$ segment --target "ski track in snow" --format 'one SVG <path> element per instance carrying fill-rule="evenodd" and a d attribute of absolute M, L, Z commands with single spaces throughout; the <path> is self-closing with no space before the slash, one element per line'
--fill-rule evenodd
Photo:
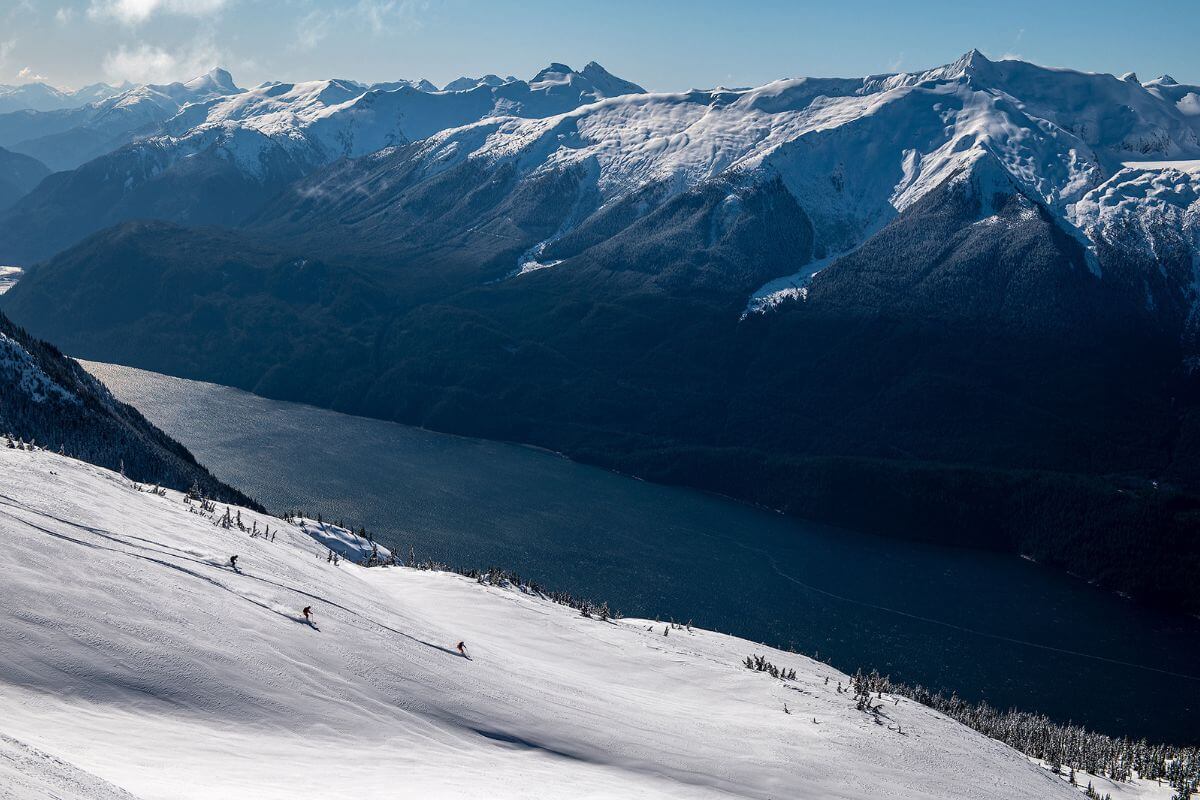
<path fill-rule="evenodd" d="M 1071 798 L 1079 793 L 1010 749 L 905 699 L 887 709 L 905 735 L 875 724 L 834 687 L 848 676 L 801 656 L 704 630 L 671 630 L 641 619 L 603 623 L 541 598 L 447 573 L 329 563 L 326 542 L 363 546 L 346 532 L 315 541 L 316 522 L 291 523 L 242 509 L 245 527 L 270 525 L 276 541 L 220 526 L 190 509 L 179 492 L 143 493 L 114 473 L 52 454 L 0 449 L 0 539 L 5 545 L 4 590 L 0 600 L 0 795 L 5 800 L 156 798 L 317 798 L 487 795 L 492 797 L 677 798 Z M 739 662 L 753 652 L 798 672 L 797 681 L 784 682 L 747 670 Z M 1146 787 L 1116 787 L 1114 798 L 1143 797 Z M 304 605 L 315 607 L 315 626 L 300 617 Z M 238 572 L 226 566 L 233 553 L 240 555 Z M 465 640 L 470 661 L 454 651 Z"/>

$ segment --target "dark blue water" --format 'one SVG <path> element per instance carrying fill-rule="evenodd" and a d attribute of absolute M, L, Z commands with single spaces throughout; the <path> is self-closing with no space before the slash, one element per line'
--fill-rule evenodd
<path fill-rule="evenodd" d="M 892 540 L 809 524 L 690 490 L 653 485 L 521 446 L 455 437 L 258 397 L 233 389 L 172 378 L 123 367 L 89 364 L 117 395 L 185 444 L 216 474 L 276 510 L 297 508 L 370 528 L 380 538 L 427 557 L 462 566 L 503 566 L 552 588 L 608 602 L 628 615 L 670 618 L 819 656 L 844 670 L 876 668 L 908 682 L 957 691 L 963 698 L 1036 711 L 1114 734 L 1185 743 L 1200 743 L 1200 620 L 1151 611 L 1075 579 L 1013 557 Z"/>

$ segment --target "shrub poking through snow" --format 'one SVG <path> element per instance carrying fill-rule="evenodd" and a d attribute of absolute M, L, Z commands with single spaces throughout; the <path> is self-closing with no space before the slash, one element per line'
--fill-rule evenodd
<path fill-rule="evenodd" d="M 780 668 L 769 661 L 763 656 L 754 655 L 747 656 L 743 663 L 749 669 L 759 672 L 765 672 L 775 678 L 783 680 L 796 680 L 796 673 L 794 669 L 790 669 Z"/>

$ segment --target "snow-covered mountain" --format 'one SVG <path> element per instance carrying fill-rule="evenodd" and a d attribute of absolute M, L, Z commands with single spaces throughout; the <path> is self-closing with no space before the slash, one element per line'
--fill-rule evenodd
<path fill-rule="evenodd" d="M 489 73 L 479 77 L 462 76 L 447 83 L 443 88 L 444 91 L 463 91 L 472 89 L 482 85 L 495 87 L 505 83 L 514 82 L 520 80 L 514 76 L 510 76 L 503 78 L 497 75 Z"/>
<path fill-rule="evenodd" d="M 227 70 L 215 69 L 188 82 L 128 87 L 118 93 L 78 107 L 45 112 L 21 111 L 0 115 L 0 146 L 37 158 L 56 170 L 68 170 L 119 147 L 136 137 L 156 131 L 159 125 L 189 104 L 240 92 Z"/>
<path fill-rule="evenodd" d="M 5 543 L 5 590 L 0 622 L 0 785 L 13 800 L 381 797 L 400 793 L 427 797 L 852 798 L 1035 800 L 1083 798 L 1081 787 L 918 703 L 884 694 L 879 715 L 857 710 L 847 675 L 808 658 L 716 633 L 634 619 L 603 621 L 502 583 L 497 585 L 443 572 L 330 562 L 328 545 L 365 550 L 362 540 L 311 520 L 294 523 L 244 509 L 204 506 L 176 492 L 149 493 L 114 473 L 52 454 L 0 448 L 0 537 Z M 1097 789 L 1119 800 L 1167 798 L 1169 788 L 1092 779 Z M 796 673 L 789 681 L 744 668 L 742 662 L 753 653 Z"/>
<path fill-rule="evenodd" d="M 352 179 L 343 171 L 298 190 L 336 196 L 343 179 L 350 193 L 364 175 L 383 179 L 390 168 L 412 183 L 468 163 L 490 174 L 504 169 L 525 183 L 573 170 L 590 173 L 570 214 L 553 238 L 539 243 L 513 267 L 565 262 L 554 242 L 633 196 L 640 198 L 637 218 L 681 195 L 718 181 L 728 186 L 727 221 L 739 216 L 739 192 L 779 180 L 813 224 L 814 240 L 810 262 L 794 275 L 777 277 L 799 283 L 837 254 L 849 251 L 932 190 L 965 176 L 982 176 L 985 193 L 1018 191 L 1094 250 L 1121 228 L 1142 231 L 1138 246 L 1152 253 L 1166 235 L 1194 254 L 1197 179 L 1200 150 L 1200 116 L 1191 110 L 1197 94 L 1185 88 L 1042 67 L 1017 61 L 992 62 L 974 50 L 953 63 L 933 70 L 852 80 L 807 78 L 779 81 L 756 89 L 695 91 L 679 94 L 626 94 L 543 119 L 493 118 L 434 134 L 419 145 L 420 152 L 381 153 L 363 161 Z M 1195 298 L 1194 274 L 1174 274 L 1169 287 L 1146 286 L 1154 302 L 1168 302 L 1157 290 Z M 382 188 L 368 200 L 377 207 L 388 190 L 402 193 L 405 185 Z"/>
<path fill-rule="evenodd" d="M 164 124 L 163 136 L 149 139 L 146 146 L 179 150 L 180 155 L 214 148 L 254 173 L 270 149 L 301 153 L 296 159 L 321 165 L 343 157 L 357 157 L 487 117 L 542 118 L 608 97 L 642 91 L 640 87 L 612 76 L 593 61 L 579 73 L 556 63 L 538 73 L 530 82 L 481 80 L 467 89 L 437 92 L 409 82 L 365 86 L 351 81 L 329 80 L 298 84 L 272 84 L 240 94 L 194 103 Z"/>
<path fill-rule="evenodd" d="M 0 85 L 0 114 L 16 111 L 28 111 L 43 112 L 74 108 L 105 100 L 131 88 L 130 84 L 115 86 L 103 83 L 92 84 L 76 90 L 62 90 L 42 82 L 36 82 L 20 85 Z"/>
<path fill-rule="evenodd" d="M 241 92 L 227 73 L 219 70 L 167 92 L 164 87 L 142 87 L 112 101 L 116 105 L 88 127 L 91 132 L 119 108 L 146 115 L 135 128 L 122 123 L 124 134 L 139 132 L 139 139 L 59 177 L 13 213 L 33 227 L 21 235 L 21 241 L 38 239 L 35 228 L 44 228 L 52 243 L 28 248 L 18 243 L 4 255 L 11 261 L 27 261 L 48 255 L 81 238 L 76 231 L 90 232 L 129 218 L 146 217 L 197 223 L 233 224 L 290 182 L 338 159 L 357 157 L 489 117 L 538 118 L 561 113 L 619 92 L 641 91 L 640 87 L 613 76 L 592 62 L 579 73 L 556 63 L 527 82 L 480 83 L 463 91 L 429 91 L 435 87 L 405 81 L 367 86 L 350 80 L 328 80 L 294 84 L 270 83 Z M 176 110 L 166 116 L 167 106 L 148 99 L 165 95 Z M 22 152 L 41 151 L 26 144 L 13 147 Z M 4 119 L 0 117 L 0 145 L 5 141 Z M 61 135 L 76 137 L 80 128 Z"/>

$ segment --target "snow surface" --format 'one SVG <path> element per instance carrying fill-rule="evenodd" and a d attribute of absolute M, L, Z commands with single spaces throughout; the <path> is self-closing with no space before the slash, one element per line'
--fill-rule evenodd
<path fill-rule="evenodd" d="M 1200 160 L 1190 160 L 1168 161 L 1131 161 L 1123 162 L 1122 166 L 1129 169 L 1154 171 L 1171 170 L 1193 173 L 1200 172 Z"/>
<path fill-rule="evenodd" d="M 21 267 L 13 266 L 0 266 L 0 294 L 4 294 L 14 286 L 19 281 L 22 276 L 24 271 Z"/>
<path fill-rule="evenodd" d="M 78 398 L 57 382 L 51 379 L 35 361 L 26 349 L 4 333 L 0 333 L 0 376 L 4 377 L 5 383 L 17 386 L 23 395 L 29 397 L 33 402 L 42 403 L 52 397 L 69 402 L 79 403 Z"/>
<path fill-rule="evenodd" d="M 139 490 L 117 474 L 52 454 L 0 448 L 0 538 L 5 548 L 0 637 L 0 798 L 139 798 L 553 797 L 956 798 L 1070 798 L 1082 795 L 1021 755 L 909 700 L 885 698 L 886 724 L 876 724 L 835 687 L 849 678 L 825 664 L 724 635 L 637 620 L 602 622 L 540 597 L 442 572 L 329 564 L 325 547 L 296 525 L 241 509 L 242 524 L 276 532 L 275 542 L 213 523 L 226 509 L 203 513 L 174 491 L 163 496 Z M 740 665 L 752 653 L 797 672 L 795 681 L 780 681 Z M 299 611 L 311 604 L 316 625 L 306 625 Z M 225 566 L 236 552 L 240 571 Z M 462 639 L 470 659 L 455 651 Z"/>
<path fill-rule="evenodd" d="M 1072 223 L 1092 241 L 1105 242 L 1115 247 L 1147 254 L 1156 260 L 1191 264 L 1190 285 L 1193 318 L 1200 313 L 1200 161 L 1162 161 L 1158 162 L 1126 162 L 1121 170 L 1083 197 L 1071 207 L 1069 214 Z M 1147 286 L 1147 305 L 1151 296 Z"/>
<path fill-rule="evenodd" d="M 384 561 L 391 555 L 391 551 L 382 545 L 376 544 L 348 529 L 320 521 L 307 518 L 295 518 L 290 521 L 304 533 L 333 553 L 357 563 L 373 555 Z"/>

